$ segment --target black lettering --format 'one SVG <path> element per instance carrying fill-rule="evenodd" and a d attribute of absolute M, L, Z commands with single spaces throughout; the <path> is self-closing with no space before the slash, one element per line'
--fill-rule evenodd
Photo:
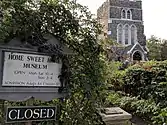
<path fill-rule="evenodd" d="M 38 69 L 47 69 L 48 67 L 48 65 L 36 64 L 30 64 L 24 63 L 23 66 L 23 68 L 27 68 Z"/>
<path fill-rule="evenodd" d="M 42 58 L 41 61 L 44 62 L 44 57 L 40 57 Z"/>
<path fill-rule="evenodd" d="M 34 61 L 34 58 L 31 56 L 27 56 L 27 61 Z"/>
<path fill-rule="evenodd" d="M 37 84 L 34 82 L 27 82 L 26 85 L 35 86 Z"/>
<path fill-rule="evenodd" d="M 38 79 L 44 79 L 46 78 L 42 76 L 38 76 Z"/>
<path fill-rule="evenodd" d="M 30 64 L 28 64 L 24 63 L 23 66 L 23 68 L 30 68 Z"/>
<path fill-rule="evenodd" d="M 47 65 L 43 65 L 43 69 L 47 69 L 48 66 Z"/>
<path fill-rule="evenodd" d="M 35 72 L 29 72 L 30 75 L 37 75 L 37 73 Z"/>
<path fill-rule="evenodd" d="M 15 72 L 14 70 L 14 74 L 25 74 L 25 72 L 24 71 L 20 71 L 16 70 Z"/>
<path fill-rule="evenodd" d="M 42 83 L 40 82 L 38 82 L 38 85 L 42 85 Z"/>
<path fill-rule="evenodd" d="M 25 57 L 22 55 L 9 54 L 8 59 L 11 60 L 17 60 L 24 61 L 23 58 Z"/>
<path fill-rule="evenodd" d="M 36 57 L 32 56 L 27 56 L 27 61 L 40 62 L 44 62 L 44 57 L 42 57 L 34 56 Z"/>
<path fill-rule="evenodd" d="M 20 81 L 16 82 L 18 81 L 14 82 L 16 81 L 5 81 L 4 85 L 25 85 L 25 83 Z"/>
<path fill-rule="evenodd" d="M 31 67 L 37 69 L 37 64 L 31 64 Z"/>
<path fill-rule="evenodd" d="M 28 57 L 27 55 L 27 61 L 30 61 L 31 60 L 29 55 Z"/>
<path fill-rule="evenodd" d="M 44 73 L 43 72 L 39 72 L 39 75 L 43 75 Z"/>
<path fill-rule="evenodd" d="M 35 62 L 40 62 L 38 61 L 39 57 L 33 57 Z"/>
<path fill-rule="evenodd" d="M 49 57 L 47 61 L 47 62 L 51 62 L 51 57 Z"/>

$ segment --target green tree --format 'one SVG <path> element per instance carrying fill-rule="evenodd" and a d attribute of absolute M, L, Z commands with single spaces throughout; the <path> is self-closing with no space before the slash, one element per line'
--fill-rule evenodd
<path fill-rule="evenodd" d="M 147 40 L 147 46 L 149 50 L 149 59 L 152 60 L 162 61 L 167 59 L 167 55 L 166 57 L 167 54 L 167 50 L 166 52 L 167 48 L 167 41 L 165 40 L 163 40 L 154 36 L 151 36 L 151 38 Z"/>
<path fill-rule="evenodd" d="M 151 36 L 151 38 L 147 40 L 147 46 L 149 50 L 149 60 L 156 60 L 160 61 L 161 59 L 161 42 L 160 44 L 161 40 L 154 36 Z"/>
<path fill-rule="evenodd" d="M 162 61 L 167 60 L 167 40 L 163 40 L 161 46 L 161 59 Z"/>
<path fill-rule="evenodd" d="M 103 86 L 106 82 L 103 76 L 104 69 L 105 67 L 104 60 L 101 59 L 101 53 L 102 47 L 97 41 L 97 37 L 101 32 L 101 25 L 93 18 L 91 13 L 87 9 L 87 8 L 81 5 L 69 0 L 40 0 L 36 1 L 32 0 L 1 0 L 0 5 L 2 10 L 3 16 L 2 22 L 0 28 L 0 38 L 1 42 L 7 42 L 15 37 L 20 37 L 22 42 L 27 42 L 35 46 L 41 46 L 45 41 L 44 34 L 48 33 L 53 35 L 60 41 L 65 44 L 75 52 L 75 56 L 68 57 L 71 73 L 69 86 L 70 88 L 70 96 L 62 101 L 61 106 L 62 106 L 61 115 L 59 121 L 61 121 L 60 124 L 67 125 L 97 125 L 103 124 L 101 118 L 97 112 L 97 108 L 101 105 L 104 100 L 105 96 L 105 92 L 103 92 Z"/>

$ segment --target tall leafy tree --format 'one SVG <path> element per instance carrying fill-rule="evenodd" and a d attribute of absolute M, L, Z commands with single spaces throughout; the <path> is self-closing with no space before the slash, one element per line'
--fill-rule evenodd
<path fill-rule="evenodd" d="M 167 55 L 166 57 L 167 53 L 166 54 L 167 50 L 167 41 L 156 37 L 155 36 L 151 36 L 151 38 L 147 40 L 147 46 L 149 50 L 149 59 L 151 60 L 155 60 L 162 61 L 167 59 Z"/>
<path fill-rule="evenodd" d="M 0 42 L 7 42 L 13 38 L 17 37 L 21 38 L 22 42 L 27 42 L 35 46 L 41 46 L 45 41 L 44 34 L 48 33 L 53 35 L 60 41 L 65 44 L 75 52 L 75 56 L 68 57 L 71 73 L 69 85 L 70 87 L 70 96 L 62 101 L 61 105 L 62 107 L 60 119 L 59 117 L 60 124 L 67 125 L 97 125 L 103 124 L 100 117 L 97 112 L 97 107 L 104 101 L 102 97 L 104 97 L 103 88 L 103 84 L 106 82 L 103 76 L 104 66 L 104 60 L 101 59 L 101 53 L 102 47 L 97 41 L 97 37 L 101 32 L 101 25 L 93 18 L 91 13 L 87 9 L 87 8 L 81 5 L 69 0 L 8 0 L 1 0 L 0 3 L 3 19 L 0 28 Z"/>
<path fill-rule="evenodd" d="M 161 46 L 161 60 L 167 60 L 167 40 L 163 40 Z"/>
<path fill-rule="evenodd" d="M 154 36 L 151 36 L 151 38 L 147 40 L 147 46 L 149 50 L 149 60 L 159 60 L 160 62 L 161 58 L 161 40 Z"/>

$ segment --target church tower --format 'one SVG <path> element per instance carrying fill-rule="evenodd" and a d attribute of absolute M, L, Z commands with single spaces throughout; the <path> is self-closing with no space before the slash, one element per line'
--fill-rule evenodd
<path fill-rule="evenodd" d="M 125 47 L 119 52 L 119 56 L 124 55 L 129 56 L 131 61 L 136 60 L 141 60 L 146 61 L 147 59 L 147 53 L 148 51 L 146 45 L 146 38 L 144 34 L 143 16 L 142 13 L 143 13 L 142 8 L 142 1 L 140 0 L 108 0 L 98 9 L 97 13 L 97 17 L 101 24 L 104 25 L 104 31 L 107 35 L 107 37 L 112 39 L 123 46 Z"/>

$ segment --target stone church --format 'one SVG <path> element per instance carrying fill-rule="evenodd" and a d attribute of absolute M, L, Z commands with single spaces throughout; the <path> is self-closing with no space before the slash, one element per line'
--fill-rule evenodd
<path fill-rule="evenodd" d="M 142 1 L 140 0 L 107 0 L 107 1 L 103 3 L 103 4 L 97 11 L 97 17 L 100 22 L 104 27 L 103 28 L 104 32 L 108 38 L 110 38 L 115 41 L 121 45 L 121 47 L 116 47 L 112 46 L 110 51 L 112 54 L 114 50 L 115 55 L 115 59 L 116 57 L 119 61 L 120 58 L 128 58 L 130 62 L 131 61 L 137 60 L 146 61 L 149 59 L 147 57 L 148 53 L 148 49 L 146 46 L 146 37 L 144 34 L 144 30 L 142 10 Z"/>

